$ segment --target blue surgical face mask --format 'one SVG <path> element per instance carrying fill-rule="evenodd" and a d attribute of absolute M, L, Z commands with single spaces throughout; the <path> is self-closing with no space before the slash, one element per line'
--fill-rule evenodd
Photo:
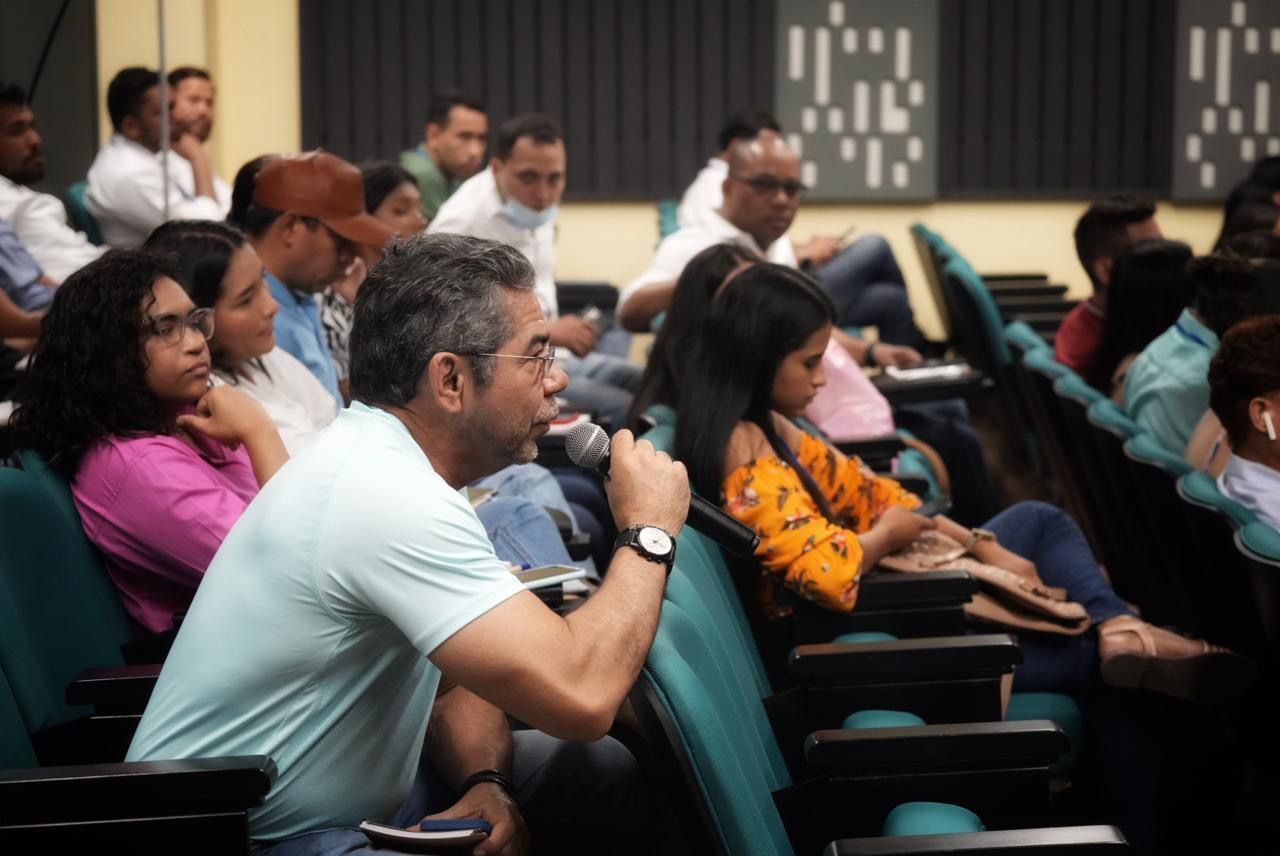
<path fill-rule="evenodd" d="M 513 197 L 508 197 L 504 205 L 503 211 L 513 224 L 520 228 L 535 230 L 542 226 L 555 221 L 558 216 L 559 204 L 554 204 L 540 211 L 535 210 L 521 203 Z"/>

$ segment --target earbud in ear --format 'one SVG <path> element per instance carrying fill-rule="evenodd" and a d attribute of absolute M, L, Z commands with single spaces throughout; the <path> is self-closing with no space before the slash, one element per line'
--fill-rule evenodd
<path fill-rule="evenodd" d="M 1271 415 L 1269 411 L 1263 411 L 1263 419 L 1269 439 L 1274 442 L 1277 438 L 1276 432 Z"/>

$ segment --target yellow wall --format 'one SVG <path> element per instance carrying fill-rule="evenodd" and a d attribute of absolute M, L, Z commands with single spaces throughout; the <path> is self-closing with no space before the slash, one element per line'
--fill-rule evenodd
<path fill-rule="evenodd" d="M 923 330 L 934 337 L 941 334 L 940 324 L 908 228 L 918 220 L 939 231 L 982 272 L 1046 272 L 1054 281 L 1070 285 L 1070 297 L 1083 298 L 1090 294 L 1090 285 L 1075 256 L 1071 229 L 1085 205 L 1080 202 L 946 202 L 908 205 L 810 205 L 802 208 L 791 234 L 795 241 L 817 234 L 840 235 L 852 224 L 860 231 L 879 231 L 889 240 L 904 271 L 912 303 Z M 644 270 L 658 237 L 656 208 L 651 204 L 567 204 L 560 219 L 557 274 L 564 279 L 598 279 L 623 285 Z M 1198 252 L 1207 252 L 1216 237 L 1221 218 L 1217 207 L 1162 205 L 1157 216 L 1166 235 L 1186 241 Z"/>
<path fill-rule="evenodd" d="M 167 65 L 195 64 L 208 67 L 218 84 L 218 115 L 211 144 L 219 173 L 229 181 L 243 162 L 262 153 L 297 151 L 301 144 L 298 26 L 296 0 L 166 0 Z M 912 222 L 923 221 L 946 236 L 980 271 L 1042 271 L 1071 287 L 1070 296 L 1080 298 L 1088 295 L 1089 285 L 1075 258 L 1070 232 L 1083 206 L 1078 202 L 968 202 L 915 205 L 811 205 L 803 208 L 791 235 L 798 240 L 817 233 L 841 234 L 851 225 L 885 234 L 904 268 L 913 305 L 927 334 L 940 333 L 937 316 L 907 229 Z M 655 206 L 635 203 L 566 204 L 561 213 L 557 273 L 561 278 L 603 280 L 622 285 L 644 270 L 658 238 Z M 156 0 L 97 0 L 99 80 L 105 102 L 105 87 L 117 69 L 130 64 L 158 64 Z M 1166 234 L 1189 242 L 1199 252 L 1207 251 L 1216 235 L 1220 216 L 1216 208 L 1161 205 L 1159 218 Z M 104 106 L 102 113 L 103 139 L 111 132 Z"/>
<path fill-rule="evenodd" d="M 217 116 L 210 147 L 218 173 L 230 181 L 242 163 L 262 153 L 298 151 L 301 135 L 297 5 L 295 0 L 165 0 L 166 62 L 168 68 L 189 64 L 209 68 L 218 86 Z M 113 75 L 122 67 L 141 64 L 156 68 L 159 61 L 157 0 L 96 0 L 98 63 L 102 139 L 109 137 L 112 129 L 105 108 L 105 90 Z"/>

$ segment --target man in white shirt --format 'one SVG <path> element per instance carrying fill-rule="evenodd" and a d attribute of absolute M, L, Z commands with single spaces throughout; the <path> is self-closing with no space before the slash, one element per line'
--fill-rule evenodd
<path fill-rule="evenodd" d="M 505 121 L 499 129 L 494 155 L 488 168 L 467 180 L 440 208 L 427 230 L 431 233 L 456 233 L 500 241 L 520 250 L 535 268 L 537 300 L 550 323 L 551 344 L 560 349 L 560 364 L 573 382 L 566 398 L 579 407 L 611 418 L 616 426 L 621 424 L 643 370 L 624 358 L 596 351 L 601 331 L 594 323 L 576 315 L 559 315 L 554 273 L 556 224 L 566 173 L 566 153 L 561 131 L 549 117 L 541 114 L 523 114 Z"/>
<path fill-rule="evenodd" d="M 882 341 L 918 347 L 924 344 L 924 337 L 916 326 L 907 299 L 904 278 L 887 241 L 879 234 L 868 234 L 845 248 L 840 238 L 820 235 L 790 248 L 796 264 L 814 275 L 831 295 L 836 305 L 840 325 L 877 326 Z M 721 151 L 709 160 L 683 195 L 676 215 L 681 229 L 712 224 L 724 201 L 724 186 L 731 178 L 729 161 L 734 143 L 755 139 L 761 133 L 781 134 L 781 127 L 774 117 L 763 111 L 747 110 L 730 117 L 717 135 Z M 621 305 L 618 316 L 625 327 L 638 331 L 647 329 L 649 318 L 636 318 L 636 307 L 632 308 L 631 323 L 621 315 Z M 790 238 L 779 238 L 790 245 Z"/>
<path fill-rule="evenodd" d="M 83 234 L 69 227 L 63 203 L 56 196 L 38 192 L 27 186 L 44 178 L 45 161 L 42 137 L 36 128 L 36 119 L 23 90 L 15 85 L 0 84 L 0 221 L 6 222 L 52 283 L 60 283 L 76 270 L 101 255 L 105 248 L 95 246 Z"/>
<path fill-rule="evenodd" d="M 230 205 L 230 188 L 214 174 L 210 158 L 196 132 L 176 118 L 171 122 L 169 152 L 162 152 L 161 126 L 163 109 L 158 74 L 146 68 L 132 67 L 121 70 L 108 86 L 107 103 L 115 133 L 96 157 L 88 173 L 87 207 L 99 223 L 106 242 L 112 246 L 130 248 L 139 247 L 152 230 L 167 219 L 224 219 Z"/>

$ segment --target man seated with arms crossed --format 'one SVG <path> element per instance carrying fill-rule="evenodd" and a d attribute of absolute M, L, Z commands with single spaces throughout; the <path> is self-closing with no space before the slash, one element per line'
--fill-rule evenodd
<path fill-rule="evenodd" d="M 603 738 L 637 676 L 655 633 L 664 585 L 690 499 L 685 468 L 623 430 L 613 439 L 609 499 L 622 536 L 602 586 L 584 606 L 562 619 L 521 587 L 496 556 L 460 487 L 507 464 L 532 461 L 567 379 L 555 362 L 548 324 L 534 293 L 534 271 L 520 253 L 496 242 L 439 234 L 393 243 L 358 293 L 351 347 L 352 406 L 272 479 L 232 529 L 200 586 L 135 735 L 129 761 L 257 754 L 272 756 L 280 773 L 263 806 L 250 815 L 250 837 L 275 856 L 365 851 L 364 837 L 354 827 L 365 819 L 413 828 L 426 814 L 491 820 L 494 832 L 477 853 L 525 853 L 525 824 L 539 853 L 611 853 L 644 847 L 634 762 L 616 742 Z M 510 732 L 504 712 L 542 731 Z"/>
<path fill-rule="evenodd" d="M 488 138 L 488 120 L 481 102 L 454 92 L 443 92 L 434 96 L 429 105 L 423 143 L 400 154 L 400 164 L 416 178 L 421 195 L 422 213 L 428 222 L 434 219 L 439 209 L 464 181 L 472 177 L 481 169 Z"/>
<path fill-rule="evenodd" d="M 566 151 L 561 131 L 549 117 L 532 112 L 514 117 L 501 124 L 490 166 L 466 182 L 441 208 L 427 230 L 433 233 L 455 233 L 501 241 L 520 250 L 533 265 L 537 279 L 536 296 L 550 325 L 551 344 L 560 349 L 561 366 L 573 382 L 567 398 L 576 406 L 612 419 L 614 425 L 621 425 L 642 375 L 642 368 L 617 355 L 599 351 L 601 330 L 592 322 L 580 316 L 559 314 L 555 274 L 557 217 L 566 179 Z"/>
<path fill-rule="evenodd" d="M 0 81 L 0 220 L 8 224 L 47 278 L 49 284 L 57 284 L 84 265 L 100 256 L 107 248 L 94 246 L 85 236 L 68 225 L 65 207 L 56 196 L 34 190 L 29 186 L 42 181 L 45 171 L 44 141 L 36 126 L 36 119 L 23 89 Z"/>

